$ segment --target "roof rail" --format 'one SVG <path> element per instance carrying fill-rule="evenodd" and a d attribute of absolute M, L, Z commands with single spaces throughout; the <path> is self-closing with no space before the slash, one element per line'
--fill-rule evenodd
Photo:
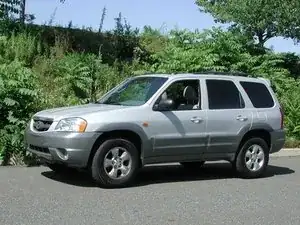
<path fill-rule="evenodd" d="M 239 76 L 248 77 L 252 75 L 247 73 L 241 72 L 228 72 L 210 71 L 205 71 L 191 72 L 181 71 L 179 72 L 145 72 L 139 75 L 149 75 L 154 74 L 152 75 L 159 74 L 165 74 L 169 75 L 170 74 L 174 75 L 179 74 L 197 74 L 205 74 L 220 75 L 224 75 Z"/>
<path fill-rule="evenodd" d="M 227 72 L 211 71 L 204 71 L 202 72 L 194 72 L 191 74 L 206 74 L 221 75 L 229 75 L 238 76 L 242 76 L 247 77 L 251 75 L 243 72 Z"/>
<path fill-rule="evenodd" d="M 168 72 L 170 73 L 164 72 L 145 72 L 138 75 L 149 75 L 154 74 L 152 75 L 157 74 L 168 74 L 166 75 L 171 74 L 178 74 L 175 72 Z"/>

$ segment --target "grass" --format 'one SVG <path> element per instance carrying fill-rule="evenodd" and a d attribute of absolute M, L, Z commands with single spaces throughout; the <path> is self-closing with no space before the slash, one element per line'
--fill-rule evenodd
<path fill-rule="evenodd" d="M 300 148 L 300 140 L 292 139 L 287 139 L 285 143 L 284 148 Z"/>

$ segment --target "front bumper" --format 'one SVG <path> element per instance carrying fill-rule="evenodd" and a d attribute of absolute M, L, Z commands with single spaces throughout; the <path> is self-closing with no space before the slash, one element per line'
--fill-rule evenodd
<path fill-rule="evenodd" d="M 28 127 L 25 132 L 25 143 L 28 151 L 34 154 L 45 161 L 51 163 L 62 163 L 67 165 L 71 167 L 83 168 L 87 166 L 88 161 L 91 150 L 100 133 L 91 132 L 83 133 L 57 132 L 53 131 L 45 132 L 34 132 Z"/>
<path fill-rule="evenodd" d="M 284 147 L 285 141 L 285 131 L 283 130 L 279 130 L 271 132 L 271 146 L 270 153 L 274 153 L 279 151 Z"/>

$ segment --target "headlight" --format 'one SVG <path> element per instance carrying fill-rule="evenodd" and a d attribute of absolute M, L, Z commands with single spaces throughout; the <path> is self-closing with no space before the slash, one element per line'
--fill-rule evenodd
<path fill-rule="evenodd" d="M 66 118 L 68 119 L 63 119 L 59 121 L 59 122 L 55 128 L 56 131 L 61 131 L 78 132 L 84 132 L 86 128 L 87 124 L 87 123 L 84 119 L 78 118 Z"/>

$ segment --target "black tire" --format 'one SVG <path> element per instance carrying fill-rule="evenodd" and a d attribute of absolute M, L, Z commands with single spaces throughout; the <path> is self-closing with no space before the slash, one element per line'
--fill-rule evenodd
<path fill-rule="evenodd" d="M 234 167 L 239 177 L 248 179 L 253 178 L 258 178 L 262 176 L 266 170 L 268 165 L 269 159 L 269 149 L 267 144 L 265 140 L 261 139 L 262 138 L 253 137 L 244 142 L 239 151 L 236 158 Z M 256 171 L 249 170 L 247 166 L 246 167 L 246 163 L 245 156 L 247 151 L 253 144 L 260 146 L 261 150 L 263 151 L 264 155 L 263 159 L 264 159 L 263 163 L 260 169 Z"/>
<path fill-rule="evenodd" d="M 202 167 L 205 163 L 205 161 L 196 161 L 194 162 L 180 162 L 180 163 L 184 168 L 189 169 L 194 169 Z"/>
<path fill-rule="evenodd" d="M 119 139 L 110 139 L 101 144 L 94 156 L 92 161 L 91 170 L 92 177 L 99 186 L 106 188 L 115 188 L 128 186 L 132 182 L 135 177 L 139 167 L 139 154 L 137 149 L 134 144 L 127 140 L 118 138 Z M 129 172 L 124 178 L 114 179 L 108 176 L 104 168 L 104 162 L 105 156 L 110 150 L 115 147 L 121 147 L 125 149 L 130 155 L 132 160 L 131 164 L 131 168 Z"/>

